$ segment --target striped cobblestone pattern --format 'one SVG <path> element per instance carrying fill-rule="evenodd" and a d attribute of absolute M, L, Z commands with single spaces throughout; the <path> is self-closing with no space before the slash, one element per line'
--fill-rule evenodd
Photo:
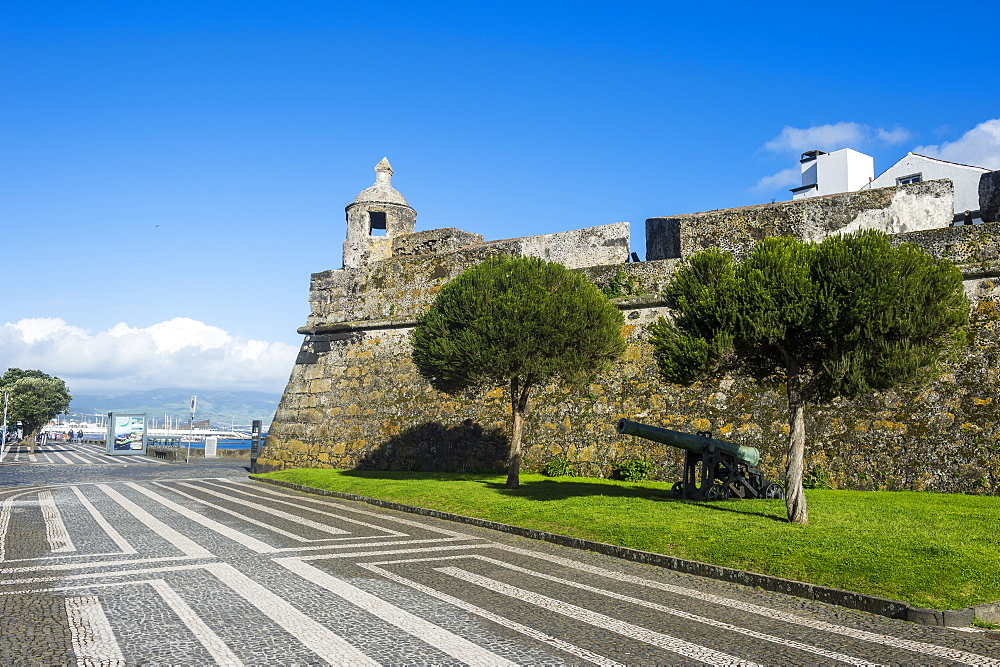
<path fill-rule="evenodd" d="M 157 664 L 288 665 L 462 664 L 477 665 L 558 664 L 943 664 L 1000 665 L 1000 643 L 984 635 L 918 625 L 673 572 L 485 530 L 351 502 L 311 496 L 232 477 L 87 482 L 0 488 L 0 664 L 119 665 Z"/>
<path fill-rule="evenodd" d="M 67 442 L 63 441 L 50 441 L 43 445 L 36 445 L 33 454 L 27 444 L 8 444 L 0 450 L 0 466 L 35 464 L 88 465 L 165 465 L 164 461 L 140 455 L 108 455 L 103 444 Z"/>

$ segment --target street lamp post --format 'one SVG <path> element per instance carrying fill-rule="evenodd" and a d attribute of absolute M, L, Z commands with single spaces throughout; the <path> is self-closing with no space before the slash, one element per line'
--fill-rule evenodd
<path fill-rule="evenodd" d="M 187 451 L 186 463 L 190 463 L 190 455 L 191 443 L 193 440 L 193 425 L 196 407 L 196 395 L 191 396 L 190 409 L 189 436 Z"/>

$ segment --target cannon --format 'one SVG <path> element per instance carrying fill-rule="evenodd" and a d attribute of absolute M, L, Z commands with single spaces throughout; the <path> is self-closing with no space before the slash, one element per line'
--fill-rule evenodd
<path fill-rule="evenodd" d="M 784 489 L 777 483 L 767 480 L 757 466 L 761 455 L 758 449 L 711 438 L 711 432 L 700 432 L 695 435 L 634 422 L 623 418 L 618 421 L 616 429 L 619 434 L 632 435 L 685 450 L 684 478 L 673 485 L 671 492 L 675 498 L 710 500 L 723 500 L 731 498 L 785 498 Z"/>

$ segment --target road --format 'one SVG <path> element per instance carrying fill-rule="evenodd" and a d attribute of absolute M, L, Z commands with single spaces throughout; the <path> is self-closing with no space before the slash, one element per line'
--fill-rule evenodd
<path fill-rule="evenodd" d="M 42 445 L 36 445 L 33 451 L 26 445 L 9 443 L 0 449 L 0 466 L 37 464 L 98 465 L 157 465 L 165 462 L 158 459 L 142 456 L 113 456 L 107 455 L 103 444 L 72 443 L 58 440 L 51 440 Z"/>
<path fill-rule="evenodd" d="M 153 464 L 115 457 L 111 462 L 74 462 L 75 445 L 62 445 L 67 462 L 0 463 L 0 663 L 7 665 L 270 664 L 607 664 L 947 664 L 1000 665 L 1000 642 L 984 634 L 918 625 L 696 577 L 463 525 L 377 508 L 366 504 L 301 494 L 246 479 L 245 461 L 219 460 Z"/>

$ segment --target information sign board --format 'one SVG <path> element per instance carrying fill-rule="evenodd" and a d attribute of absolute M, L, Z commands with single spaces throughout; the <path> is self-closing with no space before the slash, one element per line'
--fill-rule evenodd
<path fill-rule="evenodd" d="M 146 421 L 146 414 L 126 414 L 113 412 L 108 414 L 108 431 L 106 439 L 106 453 L 113 455 L 145 455 L 147 444 Z"/>

